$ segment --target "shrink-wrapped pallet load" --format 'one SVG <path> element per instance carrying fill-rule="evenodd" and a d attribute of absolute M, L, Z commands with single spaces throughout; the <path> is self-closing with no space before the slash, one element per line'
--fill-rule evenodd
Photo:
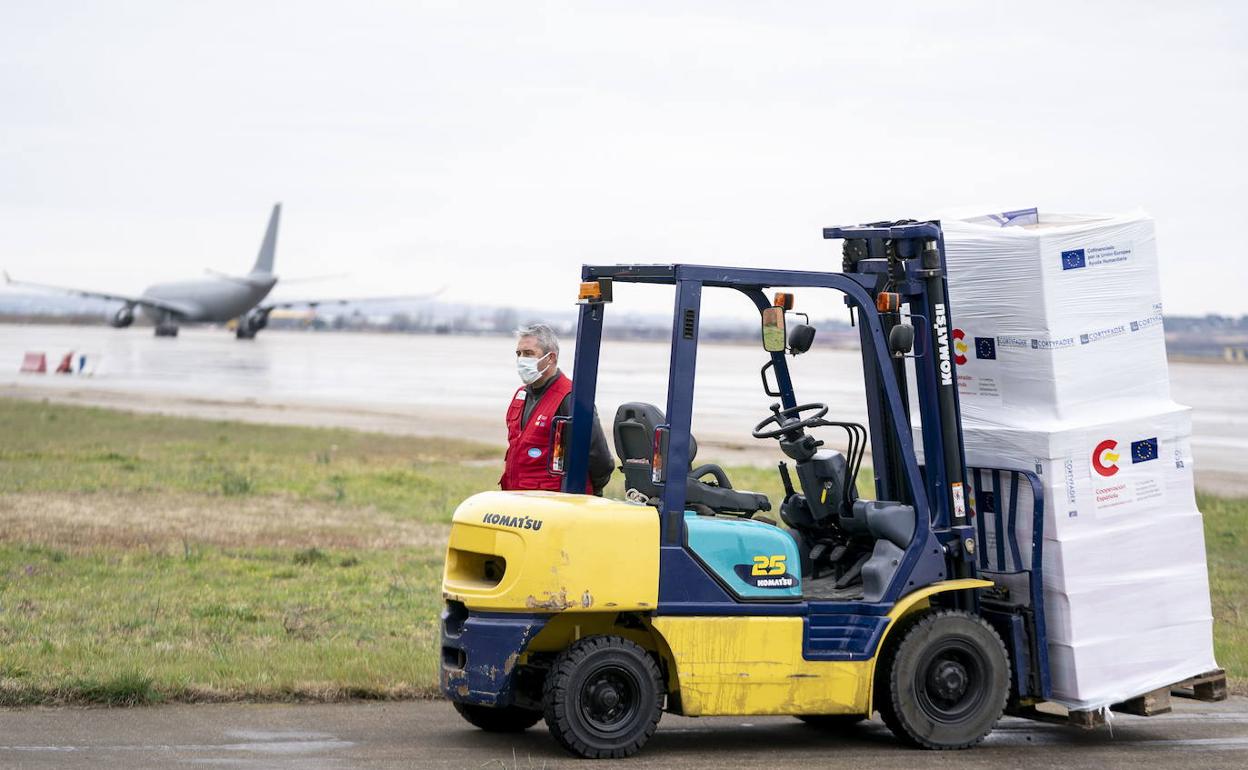
<path fill-rule="evenodd" d="M 1033 210 L 943 222 L 967 465 L 1025 470 L 1037 474 L 1044 489 L 1044 601 L 1054 699 L 1072 708 L 1102 708 L 1214 669 L 1211 610 L 1201 514 L 1195 504 L 1188 409 L 1170 401 L 1153 222 L 1145 215 L 1047 215 Z M 986 473 L 972 479 L 973 498 L 1008 496 L 1010 489 L 985 489 Z M 1016 527 L 1019 543 L 1031 542 L 1030 519 L 1019 515 Z M 981 548 L 996 552 L 996 534 L 990 528 Z M 1030 552 L 1023 546 L 1018 558 L 1029 569 Z"/>

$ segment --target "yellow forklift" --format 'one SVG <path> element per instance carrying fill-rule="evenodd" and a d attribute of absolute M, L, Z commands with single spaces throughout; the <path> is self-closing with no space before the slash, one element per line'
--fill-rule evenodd
<path fill-rule="evenodd" d="M 792 715 L 829 730 L 846 729 L 876 712 L 903 743 L 930 749 L 965 749 L 984 739 L 1006 708 L 1023 708 L 1049 695 L 1040 570 L 1043 521 L 1040 485 L 1028 472 L 965 467 L 942 239 L 939 223 L 906 221 L 825 229 L 824 237 L 843 241 L 840 273 L 687 265 L 591 265 L 583 266 L 571 417 L 556 422 L 548 472 L 563 476 L 562 492 L 486 492 L 467 499 L 454 514 L 443 581 L 441 690 L 468 722 L 489 731 L 521 731 L 544 719 L 555 739 L 573 755 L 592 758 L 631 756 L 652 736 L 663 711 L 685 715 Z M 775 501 L 783 527 L 764 515 L 774 504 L 763 494 L 735 488 L 722 467 L 695 463 L 697 445 L 691 429 L 702 292 L 709 289 L 736 292 L 760 313 L 762 388 L 777 401 L 752 431 L 755 439 L 777 442 L 785 498 Z M 629 499 L 608 501 L 585 493 L 604 313 L 620 288 L 635 283 L 673 286 L 675 296 L 666 405 L 631 403 L 619 407 L 612 431 Z M 828 418 L 828 405 L 798 400 L 785 357 L 809 350 L 816 331 L 806 322 L 789 326 L 796 292 L 807 302 L 829 288 L 849 307 L 860 336 L 868 425 Z M 1010 526 L 1022 515 L 1033 518 L 1032 571 L 996 554 L 1020 551 Z M 871 445 L 875 497 L 859 496 L 858 477 L 867 443 Z M 975 517 L 967 484 L 987 477 L 992 485 Z M 995 518 L 992 553 L 983 548 L 985 518 Z M 918 461 L 911 423 L 920 425 L 925 464 Z"/>

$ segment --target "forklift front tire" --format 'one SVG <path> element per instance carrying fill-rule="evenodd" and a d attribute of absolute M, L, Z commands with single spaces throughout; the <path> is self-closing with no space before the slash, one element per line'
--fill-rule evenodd
<path fill-rule="evenodd" d="M 883 661 L 888 668 L 881 684 L 887 682 L 887 692 L 877 694 L 889 700 L 878 708 L 887 726 L 902 741 L 917 747 L 940 750 L 963 749 L 976 745 L 992 730 L 1004 709 L 1011 688 L 1007 654 L 1000 637 L 982 618 L 962 611 L 944 610 L 925 614 L 904 628 L 900 639 Z"/>
<path fill-rule="evenodd" d="M 453 702 L 454 708 L 469 723 L 487 732 L 506 733 L 522 732 L 535 724 L 542 719 L 542 712 L 518 708 L 514 706 L 502 707 L 493 707 Z"/>
<path fill-rule="evenodd" d="M 619 636 L 590 636 L 577 641 L 559 655 L 545 681 L 543 697 L 546 723 L 557 742 L 573 755 L 585 758 L 623 758 L 637 753 L 656 730 L 661 713 L 664 690 L 662 676 L 656 663 L 642 647 Z"/>

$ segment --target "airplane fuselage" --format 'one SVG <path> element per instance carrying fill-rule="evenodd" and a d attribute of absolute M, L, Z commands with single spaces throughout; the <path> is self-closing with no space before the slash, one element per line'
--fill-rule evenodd
<path fill-rule="evenodd" d="M 242 316 L 257 306 L 269 293 L 277 282 L 277 277 L 270 274 L 254 274 L 237 279 L 217 278 L 207 278 L 159 284 L 147 288 L 142 294 L 143 298 L 188 308 L 186 313 L 173 314 L 148 306 L 141 306 L 142 313 L 154 320 L 171 320 L 191 322 L 215 322 L 222 323 Z"/>

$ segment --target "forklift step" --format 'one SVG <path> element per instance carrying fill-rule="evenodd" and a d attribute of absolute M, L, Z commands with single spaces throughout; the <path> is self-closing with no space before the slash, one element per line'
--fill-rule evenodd
<path fill-rule="evenodd" d="M 1228 697 L 1228 693 L 1226 673 L 1223 669 L 1217 669 L 1183 681 L 1171 686 L 1171 694 L 1176 696 L 1209 702 L 1222 701 Z"/>

